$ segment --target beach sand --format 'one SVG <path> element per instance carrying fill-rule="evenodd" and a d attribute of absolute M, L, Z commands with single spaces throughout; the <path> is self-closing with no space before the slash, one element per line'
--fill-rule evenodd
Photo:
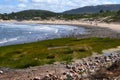
<path fill-rule="evenodd" d="M 118 32 L 120 32 L 120 24 L 110 23 L 104 23 L 91 21 L 91 22 L 79 20 L 77 22 L 76 20 L 72 21 L 56 20 L 54 21 L 43 20 L 45 21 L 22 21 L 20 22 L 27 23 L 33 23 L 46 24 L 62 24 L 71 25 L 75 25 L 84 26 L 95 27 L 108 28 Z"/>

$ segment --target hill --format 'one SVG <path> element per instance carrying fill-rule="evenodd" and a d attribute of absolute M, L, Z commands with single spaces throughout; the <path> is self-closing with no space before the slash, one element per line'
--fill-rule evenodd
<path fill-rule="evenodd" d="M 56 13 L 44 10 L 26 10 L 24 11 L 17 12 L 15 13 L 13 12 L 9 14 L 4 14 L 2 15 L 2 19 L 12 19 L 21 20 L 32 19 L 36 20 L 35 19 L 39 20 L 40 19 L 45 19 L 50 17 L 54 17 L 56 14 Z"/>
<path fill-rule="evenodd" d="M 101 10 L 106 11 L 116 11 L 120 10 L 120 4 L 110 4 L 112 5 L 108 4 L 110 5 L 103 5 L 91 6 L 87 6 L 80 8 L 69 10 L 62 13 L 67 14 L 77 14 L 90 13 L 97 13 L 101 11 Z"/>

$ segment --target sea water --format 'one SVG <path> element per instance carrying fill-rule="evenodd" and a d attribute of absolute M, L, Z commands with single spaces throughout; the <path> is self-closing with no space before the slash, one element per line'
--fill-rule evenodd
<path fill-rule="evenodd" d="M 31 24 L 15 23 L 0 23 L 0 46 L 11 45 L 16 44 L 20 44 L 32 42 L 43 40 L 49 39 L 60 38 L 67 36 L 73 35 L 84 34 L 85 34 L 85 29 L 81 27 L 72 26 L 66 25 L 49 25 L 45 24 L 47 25 L 39 24 Z"/>

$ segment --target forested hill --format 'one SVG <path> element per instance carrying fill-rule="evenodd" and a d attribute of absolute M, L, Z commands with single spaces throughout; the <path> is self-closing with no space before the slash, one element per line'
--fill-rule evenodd
<path fill-rule="evenodd" d="M 112 5 L 108 4 L 110 5 L 103 5 L 91 6 L 87 6 L 80 8 L 69 10 L 62 13 L 67 14 L 77 14 L 90 13 L 97 13 L 101 10 L 105 11 L 109 10 L 107 11 L 116 11 L 120 10 L 120 4 L 110 4 Z"/>
<path fill-rule="evenodd" d="M 57 13 L 52 12 L 44 10 L 26 10 L 24 11 L 17 12 L 15 13 L 13 12 L 9 14 L 3 14 L 1 17 L 1 18 L 6 20 L 9 19 L 23 20 L 26 19 L 24 20 L 29 19 L 35 19 L 33 20 L 38 19 L 44 19 L 53 17 L 57 15 Z"/>

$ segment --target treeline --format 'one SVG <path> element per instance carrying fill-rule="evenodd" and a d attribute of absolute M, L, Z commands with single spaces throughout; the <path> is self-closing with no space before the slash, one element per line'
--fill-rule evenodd
<path fill-rule="evenodd" d="M 112 19 L 112 21 L 119 21 L 120 19 L 120 10 L 116 12 L 105 10 L 107 11 L 100 10 L 99 13 L 97 13 L 91 14 L 93 13 L 89 14 L 91 13 L 77 14 L 70 14 L 56 13 L 48 11 L 42 10 L 28 10 L 24 11 L 13 13 L 15 12 L 13 12 L 9 14 L 5 13 L 4 14 L 0 14 L 0 19 L 7 20 L 53 20 L 57 19 L 64 20 L 78 20 L 83 18 L 94 19 L 98 19 L 104 17 L 102 18 L 106 17 L 110 17 L 107 19 Z"/>

